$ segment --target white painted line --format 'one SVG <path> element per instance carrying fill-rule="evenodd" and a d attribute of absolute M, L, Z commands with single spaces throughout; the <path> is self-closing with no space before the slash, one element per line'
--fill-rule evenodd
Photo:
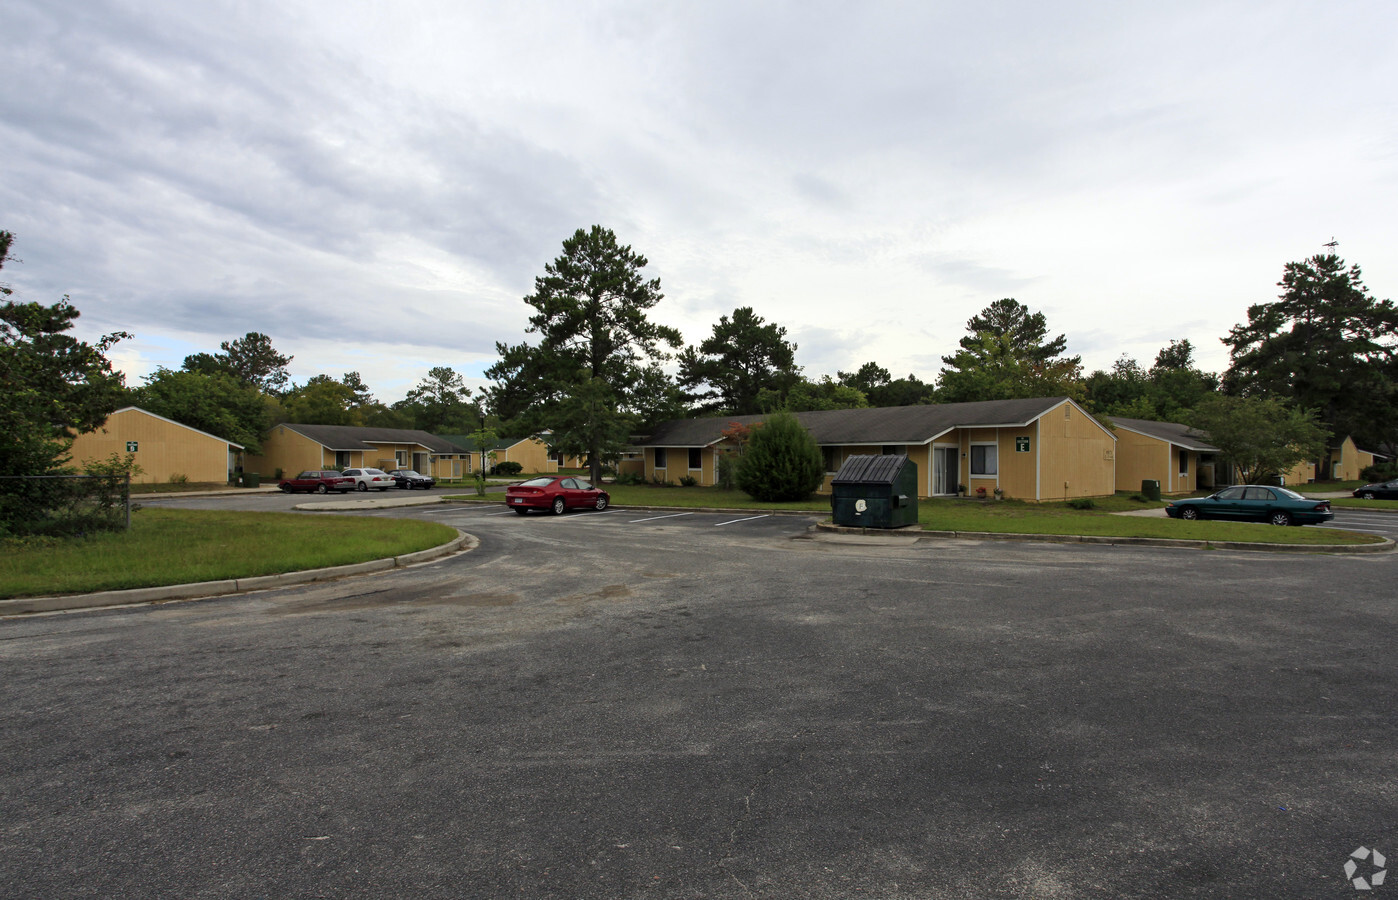
<path fill-rule="evenodd" d="M 770 517 L 770 514 L 759 515 L 732 520 L 726 522 L 716 523 L 714 527 L 720 527 L 724 525 Z"/>
<path fill-rule="evenodd" d="M 693 513 L 681 513 L 677 514 L 672 514 L 652 517 L 634 520 L 630 520 L 631 523 L 650 521 L 669 518 L 693 515 Z"/>

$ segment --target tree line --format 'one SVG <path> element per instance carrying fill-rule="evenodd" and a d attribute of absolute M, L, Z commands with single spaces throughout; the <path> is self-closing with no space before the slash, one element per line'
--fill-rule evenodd
<path fill-rule="evenodd" d="M 594 478 L 634 435 L 670 418 L 1059 396 L 1071 397 L 1093 413 L 1192 424 L 1211 435 L 1238 421 L 1319 459 L 1325 443 L 1352 436 L 1360 446 L 1392 452 L 1398 445 L 1398 316 L 1392 301 L 1373 298 L 1359 272 L 1332 252 L 1285 265 L 1277 301 L 1255 304 L 1222 341 L 1230 348 L 1230 366 L 1221 374 L 1200 370 L 1190 340 L 1170 340 L 1147 367 L 1129 356 L 1087 375 L 1063 334 L 1052 335 L 1045 316 L 1013 298 L 997 299 L 967 321 L 965 333 L 929 382 L 912 373 L 898 379 L 876 360 L 832 375 L 806 376 L 786 328 L 742 306 L 721 317 L 702 341 L 686 347 L 678 330 L 651 320 L 662 295 L 660 280 L 643 276 L 648 261 L 604 227 L 592 226 L 565 239 L 561 255 L 546 264 L 525 301 L 534 310 L 521 343 L 497 343 L 498 361 L 485 372 L 493 385 L 476 395 L 450 366 L 434 366 L 403 400 L 389 404 L 376 399 L 358 372 L 317 375 L 298 385 L 287 374 L 292 358 L 278 352 L 267 335 L 254 332 L 185 358 L 179 369 L 160 368 L 136 386 L 125 386 L 104 355 L 126 333 L 113 333 L 88 346 L 66 335 L 79 313 L 66 298 L 51 306 L 6 300 L 0 310 L 0 368 L 11 388 L 0 401 L 0 475 L 47 471 L 60 463 L 66 441 L 123 404 L 133 405 L 258 450 L 263 436 L 277 422 L 411 428 L 462 435 L 486 427 L 509 437 L 548 431 L 554 449 L 591 460 Z M 12 236 L 0 231 L 0 267 L 7 258 Z"/>

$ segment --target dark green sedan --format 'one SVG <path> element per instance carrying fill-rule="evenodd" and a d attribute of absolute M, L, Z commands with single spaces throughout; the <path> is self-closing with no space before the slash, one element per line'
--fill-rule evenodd
<path fill-rule="evenodd" d="M 1168 516 L 1187 520 L 1210 519 L 1262 521 L 1281 526 L 1324 523 L 1335 518 L 1329 501 L 1310 499 L 1286 488 L 1254 485 L 1236 485 L 1219 491 L 1207 497 L 1174 500 L 1165 508 Z"/>

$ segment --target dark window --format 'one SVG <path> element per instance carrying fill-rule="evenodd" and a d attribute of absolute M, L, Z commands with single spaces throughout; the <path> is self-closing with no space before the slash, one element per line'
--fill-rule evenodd
<path fill-rule="evenodd" d="M 1248 487 L 1244 496 L 1244 500 L 1257 501 L 1271 501 L 1275 499 L 1273 492 L 1265 488 L 1259 487 Z"/>
<path fill-rule="evenodd" d="M 978 444 L 970 446 L 970 475 L 975 476 L 986 476 L 998 474 L 997 446 L 992 444 Z"/>
<path fill-rule="evenodd" d="M 654 448 L 654 468 L 661 469 L 667 468 L 667 455 L 666 448 Z"/>
<path fill-rule="evenodd" d="M 1189 470 L 1188 463 L 1188 456 L 1187 451 L 1180 451 L 1179 458 L 1179 474 L 1182 476 L 1186 476 Z"/>
<path fill-rule="evenodd" d="M 825 470 L 832 473 L 838 471 L 840 460 L 840 453 L 838 447 L 828 447 L 821 447 L 824 458 Z"/>
<path fill-rule="evenodd" d="M 1240 486 L 1236 486 L 1225 489 L 1217 495 L 1219 499 L 1228 500 L 1233 500 L 1242 499 L 1244 492 L 1244 488 Z"/>
<path fill-rule="evenodd" d="M 881 455 L 890 456 L 906 456 L 906 452 L 904 447 L 895 445 L 885 445 L 881 447 Z"/>
<path fill-rule="evenodd" d="M 692 470 L 702 469 L 702 448 L 689 448 L 688 453 L 688 468 Z"/>

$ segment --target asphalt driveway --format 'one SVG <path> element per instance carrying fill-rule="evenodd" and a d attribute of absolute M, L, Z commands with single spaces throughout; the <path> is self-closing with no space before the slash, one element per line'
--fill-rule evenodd
<path fill-rule="evenodd" d="M 202 896 L 447 897 L 1352 897 L 1342 866 L 1356 848 L 1398 848 L 1394 697 L 1395 559 L 947 541 L 917 544 L 810 539 L 800 518 L 622 521 L 615 513 L 526 518 L 444 506 L 432 513 L 479 536 L 477 552 L 395 573 L 207 602 L 0 621 L 0 750 L 7 762 L 0 804 L 0 883 L 12 897 Z"/>

